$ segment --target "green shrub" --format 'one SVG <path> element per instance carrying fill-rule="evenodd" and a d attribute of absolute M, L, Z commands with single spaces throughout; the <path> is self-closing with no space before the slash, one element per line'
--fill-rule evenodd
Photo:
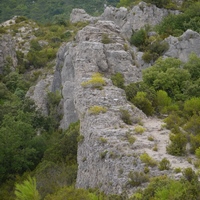
<path fill-rule="evenodd" d="M 137 107 L 143 111 L 146 115 L 151 116 L 153 114 L 154 110 L 152 104 L 148 99 L 147 97 L 147 93 L 145 92 L 137 92 L 136 96 L 130 101 Z"/>
<path fill-rule="evenodd" d="M 146 129 L 143 127 L 139 125 L 138 125 L 136 126 L 135 126 L 134 130 L 136 133 L 137 134 L 142 134 Z"/>
<path fill-rule="evenodd" d="M 97 115 L 101 113 L 104 113 L 108 110 L 106 108 L 101 106 L 95 106 L 97 105 L 90 107 L 88 111 L 89 111 L 89 113 L 93 115 Z"/>
<path fill-rule="evenodd" d="M 109 35 L 104 33 L 103 35 L 102 33 L 102 43 L 104 44 L 108 44 L 112 42 L 112 41 L 109 37 Z"/>
<path fill-rule="evenodd" d="M 124 78 L 122 74 L 118 72 L 118 73 L 115 74 L 111 76 L 111 78 L 113 85 L 114 85 L 122 89 L 124 89 L 125 85 L 124 87 L 124 81 L 125 83 Z"/>
<path fill-rule="evenodd" d="M 143 55 L 142 54 L 142 58 L 146 63 L 150 63 L 153 59 L 152 55 L 149 51 L 145 51 Z"/>
<path fill-rule="evenodd" d="M 176 173 L 180 173 L 181 172 L 181 168 L 175 168 L 174 171 Z"/>
<path fill-rule="evenodd" d="M 196 98 L 197 97 L 194 97 L 190 99 L 186 101 L 185 100 L 184 106 L 184 110 L 187 114 L 191 116 L 192 115 L 197 114 L 195 115 L 199 115 L 200 109 L 200 97 Z"/>
<path fill-rule="evenodd" d="M 129 179 L 128 183 L 132 186 L 135 187 L 139 186 L 143 183 L 148 182 L 149 180 L 148 176 L 142 172 L 134 171 L 135 172 L 130 172 L 128 175 Z"/>
<path fill-rule="evenodd" d="M 23 21 L 27 21 L 28 20 L 27 17 L 23 16 L 18 16 L 16 20 L 14 21 L 17 23 L 19 23 Z"/>
<path fill-rule="evenodd" d="M 153 136 L 148 136 L 148 140 L 150 141 L 154 141 L 155 140 Z"/>
<path fill-rule="evenodd" d="M 159 167 L 158 165 L 159 170 L 162 170 L 160 171 L 165 170 L 169 170 L 170 168 L 170 162 L 167 158 L 163 158 L 159 163 Z"/>
<path fill-rule="evenodd" d="M 162 8 L 167 6 L 171 1 L 172 0 L 145 0 L 145 2 L 155 4 L 157 7 Z"/>
<path fill-rule="evenodd" d="M 181 200 L 194 199 L 198 199 L 200 194 L 199 193 L 199 183 L 195 182 L 196 183 L 191 183 L 186 180 L 180 179 L 182 180 L 176 180 L 169 178 L 166 176 L 159 176 L 161 177 L 156 177 L 151 180 L 149 185 L 143 190 L 142 195 L 142 200 L 151 200 L 149 199 L 156 200 Z"/>
<path fill-rule="evenodd" d="M 194 135 L 191 134 L 190 137 L 190 152 L 194 154 L 196 150 L 196 149 L 200 147 L 200 135 L 199 134 L 194 136 Z"/>
<path fill-rule="evenodd" d="M 108 152 L 109 151 L 104 151 L 100 153 L 100 158 L 103 159 L 105 158 Z"/>
<path fill-rule="evenodd" d="M 81 143 L 81 141 L 82 143 L 84 139 L 84 135 L 82 135 L 80 134 L 77 138 L 77 142 Z"/>
<path fill-rule="evenodd" d="M 186 135 L 180 132 L 175 134 L 170 134 L 171 145 L 170 143 L 167 147 L 167 152 L 172 155 L 181 156 L 185 154 L 186 152 L 186 148 L 187 140 Z"/>
<path fill-rule="evenodd" d="M 195 150 L 195 154 L 198 159 L 200 159 L 200 147 Z"/>
<path fill-rule="evenodd" d="M 182 123 L 182 120 L 177 113 L 173 112 L 174 113 L 171 113 L 168 117 L 164 119 L 164 121 L 166 124 L 166 128 L 171 130 L 173 134 L 174 133 L 178 132 L 180 131 L 180 127 Z"/>
<path fill-rule="evenodd" d="M 82 83 L 81 86 L 84 87 L 90 87 L 99 89 L 103 88 L 101 87 L 107 84 L 106 83 L 101 74 L 99 73 L 94 73 L 91 78 L 91 79 L 87 81 Z"/>
<path fill-rule="evenodd" d="M 131 116 L 129 112 L 127 111 L 129 110 L 120 109 L 120 116 L 123 122 L 129 125 L 133 124 L 132 123 Z"/>
<path fill-rule="evenodd" d="M 0 27 L 0 34 L 5 34 L 6 33 L 6 29 L 2 27 Z"/>
<path fill-rule="evenodd" d="M 165 91 L 161 90 L 160 90 L 158 91 L 157 92 L 157 96 L 156 100 L 157 104 L 157 108 L 160 113 L 166 113 L 167 111 L 168 105 L 169 107 L 172 101 L 171 99 Z"/>
<path fill-rule="evenodd" d="M 184 130 L 193 135 L 198 135 L 200 132 L 200 116 L 199 116 L 195 114 L 190 118 L 189 118 L 187 122 L 186 123 L 183 128 L 184 128 Z"/>
<path fill-rule="evenodd" d="M 149 166 L 153 167 L 157 165 L 157 162 L 146 153 L 144 153 L 140 155 L 140 160 L 148 166 Z"/>
<path fill-rule="evenodd" d="M 68 187 L 64 186 L 66 187 L 61 188 L 56 192 L 54 194 L 50 194 L 45 197 L 45 200 L 62 200 L 66 199 L 71 200 L 94 200 L 101 199 L 101 193 L 98 197 L 95 193 L 92 193 L 86 190 L 82 189 L 76 189 L 72 186 Z"/>
<path fill-rule="evenodd" d="M 128 51 L 129 48 L 127 43 L 125 43 L 124 46 L 124 50 L 127 51 Z"/>
<path fill-rule="evenodd" d="M 136 141 L 136 138 L 133 136 L 128 132 L 126 132 L 126 138 L 127 138 L 129 143 L 132 144 Z"/>
<path fill-rule="evenodd" d="M 134 33 L 133 34 L 131 37 L 130 42 L 131 44 L 137 46 L 135 47 L 139 47 L 145 45 L 145 41 L 147 37 L 147 34 L 145 30 L 144 29 L 140 29 L 140 30 Z"/>
<path fill-rule="evenodd" d="M 198 177 L 195 172 L 195 171 L 192 170 L 192 168 L 187 168 L 183 170 L 183 175 L 186 180 L 190 182 L 194 181 L 195 182 L 199 181 L 198 180 Z"/>
<path fill-rule="evenodd" d="M 99 142 L 104 144 L 107 143 L 107 139 L 103 137 L 101 137 L 97 140 L 99 140 Z"/>

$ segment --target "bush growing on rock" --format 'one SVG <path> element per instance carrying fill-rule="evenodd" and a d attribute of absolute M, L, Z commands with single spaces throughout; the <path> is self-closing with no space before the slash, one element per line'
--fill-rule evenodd
<path fill-rule="evenodd" d="M 152 106 L 152 103 L 148 100 L 146 96 L 147 96 L 147 93 L 143 92 L 137 92 L 136 96 L 130 101 L 137 107 L 143 111 L 146 115 L 151 116 L 153 114 L 154 110 Z"/>
<path fill-rule="evenodd" d="M 160 171 L 165 170 L 169 170 L 170 168 L 170 162 L 167 158 L 163 158 L 159 163 L 159 167 L 158 165 L 159 170 L 162 170 Z"/>
<path fill-rule="evenodd" d="M 146 153 L 144 153 L 140 155 L 140 160 L 148 166 L 149 166 L 153 167 L 157 165 L 157 162 Z"/>
<path fill-rule="evenodd" d="M 110 39 L 108 34 L 104 33 L 103 35 L 102 33 L 102 43 L 104 44 L 108 44 L 112 42 L 112 40 Z"/>
<path fill-rule="evenodd" d="M 141 47 L 145 48 L 143 46 L 145 45 L 145 41 L 147 37 L 147 33 L 144 29 L 140 29 L 140 30 L 134 33 L 133 34 L 131 37 L 130 42 L 131 44 L 137 46 L 135 47 L 140 47 L 141 50 L 143 48 Z"/>
<path fill-rule="evenodd" d="M 185 155 L 186 151 L 186 147 L 187 141 L 186 135 L 180 132 L 179 132 L 175 134 L 170 134 L 170 138 L 171 142 L 167 147 L 167 152 L 172 155 L 179 156 Z"/>
<path fill-rule="evenodd" d="M 90 78 L 89 80 L 82 83 L 81 86 L 84 87 L 90 87 L 100 89 L 102 89 L 102 86 L 106 85 L 106 83 L 101 74 L 99 73 L 96 73 L 92 74 L 91 80 Z"/>
<path fill-rule="evenodd" d="M 108 110 L 104 107 L 95 105 L 95 106 L 90 107 L 89 109 L 89 113 L 95 115 L 97 115 L 101 113 L 104 113 Z"/>
<path fill-rule="evenodd" d="M 113 85 L 114 85 L 122 89 L 126 88 L 125 87 L 124 84 L 124 81 L 125 83 L 124 78 L 122 74 L 118 72 L 118 73 L 115 74 L 111 76 L 111 81 L 112 79 Z"/>
<path fill-rule="evenodd" d="M 131 172 L 128 174 L 129 180 L 128 182 L 131 186 L 136 187 L 141 185 L 141 184 L 149 181 L 149 179 L 148 175 L 147 175 L 142 172 L 134 171 L 135 172 Z"/>
<path fill-rule="evenodd" d="M 135 126 L 134 130 L 136 134 L 142 134 L 146 129 L 143 127 L 139 125 Z"/>
<path fill-rule="evenodd" d="M 123 122 L 129 125 L 133 124 L 132 123 L 131 115 L 130 115 L 129 111 L 124 109 L 120 109 L 120 116 Z"/>

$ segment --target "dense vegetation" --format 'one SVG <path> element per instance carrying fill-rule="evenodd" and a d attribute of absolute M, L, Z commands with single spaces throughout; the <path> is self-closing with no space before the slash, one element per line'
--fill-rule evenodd
<path fill-rule="evenodd" d="M 69 16 L 73 8 L 81 8 L 85 9 L 88 13 L 96 15 L 102 14 L 100 13 L 103 12 L 104 7 L 104 3 L 106 3 L 110 5 L 116 5 L 117 2 L 118 4 L 118 0 L 108 0 L 104 2 L 105 1 L 97 0 L 89 0 L 85 1 L 77 0 L 34 0 L 36 1 L 30 0 L 1 0 L 0 3 L 0 23 L 9 19 L 10 19 L 14 16 L 26 16 L 27 18 L 35 20 L 42 23 L 55 22 L 61 21 L 69 19 Z"/>

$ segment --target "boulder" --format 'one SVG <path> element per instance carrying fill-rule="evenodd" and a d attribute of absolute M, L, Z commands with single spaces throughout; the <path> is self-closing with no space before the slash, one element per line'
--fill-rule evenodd
<path fill-rule="evenodd" d="M 176 37 L 170 36 L 164 40 L 169 43 L 169 48 L 167 52 L 163 55 L 169 57 L 174 57 L 179 59 L 184 62 L 187 62 L 190 54 L 193 52 L 194 53 L 198 55 L 196 56 L 200 56 L 200 34 L 196 32 L 191 30 L 187 30 L 187 31 L 183 33 L 180 37 Z"/>

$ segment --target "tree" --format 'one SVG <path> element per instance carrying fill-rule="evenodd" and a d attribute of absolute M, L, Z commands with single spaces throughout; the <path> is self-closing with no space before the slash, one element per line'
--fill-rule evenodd
<path fill-rule="evenodd" d="M 191 55 L 190 53 L 189 60 L 186 64 L 185 62 L 184 69 L 187 69 L 191 75 L 191 79 L 194 81 L 199 79 L 200 77 L 200 56 L 199 58 L 196 54 L 192 53 Z"/>
<path fill-rule="evenodd" d="M 185 154 L 186 150 L 187 139 L 185 134 L 184 134 L 180 132 L 179 132 L 175 134 L 170 134 L 170 138 L 171 142 L 167 147 L 167 152 L 172 155 L 180 156 Z"/>
<path fill-rule="evenodd" d="M 184 93 L 184 89 L 185 83 L 186 81 L 190 80 L 190 75 L 188 71 L 180 67 L 181 62 L 177 59 L 173 58 L 169 58 L 163 59 L 161 58 L 156 61 L 155 65 L 151 67 L 144 70 L 143 73 L 143 77 L 144 83 L 146 83 L 150 87 L 154 86 L 153 87 L 156 91 L 161 90 L 163 90 L 168 93 L 168 95 L 172 98 L 177 100 L 181 100 L 185 99 Z"/>
<path fill-rule="evenodd" d="M 160 112 L 165 112 L 167 111 L 163 109 L 166 109 L 171 103 L 171 99 L 168 95 L 167 92 L 163 91 L 164 90 L 161 90 L 157 91 L 157 98 L 156 98 L 158 110 Z"/>
<path fill-rule="evenodd" d="M 148 116 L 153 114 L 154 110 L 151 103 L 147 98 L 147 93 L 143 92 L 138 92 L 135 97 L 131 100 L 132 103 L 140 109 L 146 114 L 148 115 Z"/>
<path fill-rule="evenodd" d="M 185 100 L 184 106 L 184 110 L 186 113 L 187 114 L 190 116 L 195 115 L 193 114 L 200 115 L 200 96 L 199 98 L 195 97 L 194 97 L 190 99 L 186 101 Z"/>

